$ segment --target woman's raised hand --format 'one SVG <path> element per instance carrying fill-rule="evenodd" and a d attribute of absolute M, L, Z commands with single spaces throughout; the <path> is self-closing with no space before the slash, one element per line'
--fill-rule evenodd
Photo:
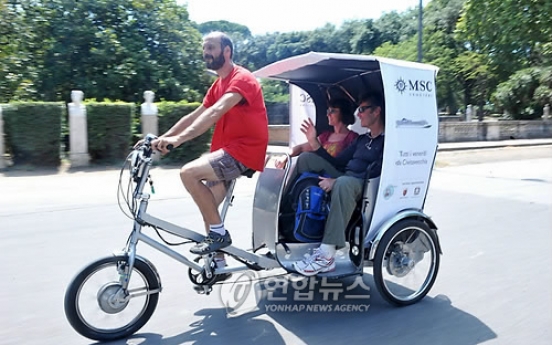
<path fill-rule="evenodd" d="M 317 139 L 317 135 L 315 126 L 313 122 L 309 117 L 308 119 L 304 120 L 301 126 L 301 132 L 304 133 L 309 141 Z"/>

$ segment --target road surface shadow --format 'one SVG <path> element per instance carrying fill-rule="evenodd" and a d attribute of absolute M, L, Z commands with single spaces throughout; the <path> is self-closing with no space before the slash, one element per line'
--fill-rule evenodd
<path fill-rule="evenodd" d="M 444 295 L 426 297 L 416 304 L 405 307 L 395 307 L 382 300 L 374 285 L 372 277 L 366 274 L 358 281 L 353 277 L 335 281 L 316 279 L 307 280 L 309 284 L 282 278 L 286 281 L 256 282 L 254 288 L 255 292 L 243 290 L 215 290 L 225 305 L 236 305 L 226 298 L 231 291 L 234 297 L 245 291 L 249 299 L 234 308 L 212 308 L 199 310 L 194 314 L 200 318 L 190 325 L 191 329 L 175 336 L 165 337 L 161 334 L 145 333 L 137 334 L 124 341 L 110 344 L 155 344 L 168 345 L 191 344 L 281 344 L 302 342 L 308 344 L 359 344 L 363 343 L 380 344 L 433 344 L 464 345 L 479 344 L 497 337 L 496 333 L 476 317 L 453 306 L 452 302 Z M 292 334 L 282 334 L 281 328 Z"/>

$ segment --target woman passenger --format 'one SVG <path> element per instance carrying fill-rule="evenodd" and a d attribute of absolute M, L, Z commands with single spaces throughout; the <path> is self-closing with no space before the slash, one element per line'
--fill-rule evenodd
<path fill-rule="evenodd" d="M 318 140 L 323 148 L 332 156 L 337 156 L 342 150 L 348 146 L 358 137 L 357 133 L 348 129 L 347 126 L 355 123 L 354 110 L 350 102 L 345 99 L 335 99 L 329 101 L 327 112 L 328 120 L 329 125 L 334 129 L 323 132 L 318 136 Z M 308 142 L 296 146 L 291 149 L 289 155 L 292 157 L 298 156 L 301 152 L 308 152 L 313 150 Z M 303 122 L 301 132 L 306 133 L 308 129 L 314 127 L 312 120 L 308 119 Z M 275 161 L 276 168 L 283 168 L 287 162 L 287 156 L 284 159 Z"/>

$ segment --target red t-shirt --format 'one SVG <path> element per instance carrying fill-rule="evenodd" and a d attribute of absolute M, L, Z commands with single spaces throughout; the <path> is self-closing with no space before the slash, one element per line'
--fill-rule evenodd
<path fill-rule="evenodd" d="M 249 168 L 259 171 L 264 170 L 265 158 L 268 142 L 268 120 L 264 101 L 260 85 L 251 72 L 240 66 L 234 66 L 232 72 L 224 79 L 218 78 L 209 89 L 203 101 L 203 105 L 208 108 L 215 104 L 225 93 L 238 93 L 243 97 L 242 101 L 228 111 L 216 122 L 211 145 L 211 152 L 222 148 L 234 158 Z"/>

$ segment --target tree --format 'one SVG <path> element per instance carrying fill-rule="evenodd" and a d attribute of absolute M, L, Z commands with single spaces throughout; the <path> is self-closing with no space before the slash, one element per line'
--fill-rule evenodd
<path fill-rule="evenodd" d="M 456 79 L 461 85 L 463 92 L 463 101 L 465 105 L 472 104 L 478 104 L 480 109 L 490 97 L 490 90 L 494 84 L 495 76 L 492 72 L 485 55 L 469 51 L 465 51 L 454 59 L 452 65 L 455 73 Z"/>
<path fill-rule="evenodd" d="M 396 44 L 402 41 L 409 39 L 417 33 L 418 12 L 417 9 L 412 8 L 407 10 L 402 13 L 399 13 L 395 11 L 385 13 L 379 18 L 375 20 L 374 27 L 381 33 L 381 42 L 384 43 L 388 42 L 391 44 Z"/>
<path fill-rule="evenodd" d="M 210 21 L 199 24 L 197 26 L 198 29 L 203 36 L 213 31 L 220 31 L 231 35 L 235 33 L 239 33 L 244 37 L 248 38 L 252 36 L 250 31 L 248 27 L 244 25 L 227 21 L 225 20 L 218 21 Z"/>
<path fill-rule="evenodd" d="M 307 44 L 309 51 L 326 52 L 338 52 L 349 51 L 350 46 L 346 41 L 341 32 L 333 25 L 328 23 L 322 27 L 314 30 L 308 34 Z"/>
<path fill-rule="evenodd" d="M 440 32 L 433 33 L 425 32 L 423 44 L 424 56 L 424 63 L 432 64 L 440 68 L 436 78 L 437 91 L 437 101 L 440 108 L 448 108 L 452 111 L 458 108 L 460 102 L 459 95 L 459 91 L 460 87 L 455 79 L 455 71 L 451 63 L 454 59 L 456 55 L 454 50 L 445 46 L 442 41 L 445 39 L 444 33 Z M 417 61 L 417 36 L 414 36 L 407 40 L 394 45 L 387 42 L 376 49 L 374 55 L 410 61 Z"/>
<path fill-rule="evenodd" d="M 265 35 L 256 36 L 243 44 L 241 51 L 239 54 L 239 59 L 235 60 L 238 64 L 245 66 L 251 70 L 255 70 L 268 64 L 270 60 L 267 55 L 268 48 L 275 44 L 278 34 L 269 34 Z"/>
<path fill-rule="evenodd" d="M 455 34 L 455 29 L 460 16 L 460 12 L 465 0 L 432 0 L 424 9 L 423 54 L 424 62 L 438 66 L 440 70 L 437 77 L 437 89 L 439 107 L 454 110 L 460 105 L 475 104 L 482 106 L 488 101 L 495 78 L 486 55 L 468 51 Z M 417 55 L 417 35 L 396 44 L 386 43 L 376 49 L 374 54 L 412 61 L 416 61 Z"/>
<path fill-rule="evenodd" d="M 467 0 L 431 0 L 424 9 L 424 28 L 428 29 L 431 31 L 441 31 L 451 35 L 456 31 L 456 27 L 463 7 Z"/>
<path fill-rule="evenodd" d="M 500 81 L 506 80 L 509 75 L 522 68 L 543 64 L 543 49 L 552 42 L 552 2 L 541 0 L 467 0 L 463 10 L 462 16 L 458 24 L 459 38 L 465 42 L 465 46 L 471 51 L 487 55 L 492 65 L 496 70 Z"/>
<path fill-rule="evenodd" d="M 32 42 L 38 41 L 36 32 L 33 28 L 28 6 L 28 1 L 14 1 L 0 0 L 0 102 L 7 102 L 11 99 L 31 99 L 36 98 L 36 90 L 34 86 L 33 81 L 37 79 L 37 72 L 40 66 L 37 62 L 36 55 L 37 49 Z"/>
<path fill-rule="evenodd" d="M 142 92 L 147 89 L 154 90 L 159 98 L 170 100 L 198 100 L 207 87 L 207 79 L 201 57 L 200 34 L 190 21 L 185 7 L 177 5 L 175 0 L 81 0 L 77 2 L 70 0 L 20 0 L 16 6 L 22 19 L 28 26 L 26 43 L 28 47 L 17 46 L 20 52 L 25 52 L 32 57 L 33 64 L 26 64 L 24 74 L 37 73 L 30 81 L 37 91 L 37 97 L 49 101 L 65 100 L 71 89 L 82 89 L 87 97 L 101 99 L 108 98 L 134 102 L 142 99 Z"/>
<path fill-rule="evenodd" d="M 374 55 L 385 57 L 410 61 L 416 61 L 417 57 L 417 35 L 405 41 L 402 41 L 396 44 L 392 44 L 391 42 L 385 42 L 374 51 Z"/>

